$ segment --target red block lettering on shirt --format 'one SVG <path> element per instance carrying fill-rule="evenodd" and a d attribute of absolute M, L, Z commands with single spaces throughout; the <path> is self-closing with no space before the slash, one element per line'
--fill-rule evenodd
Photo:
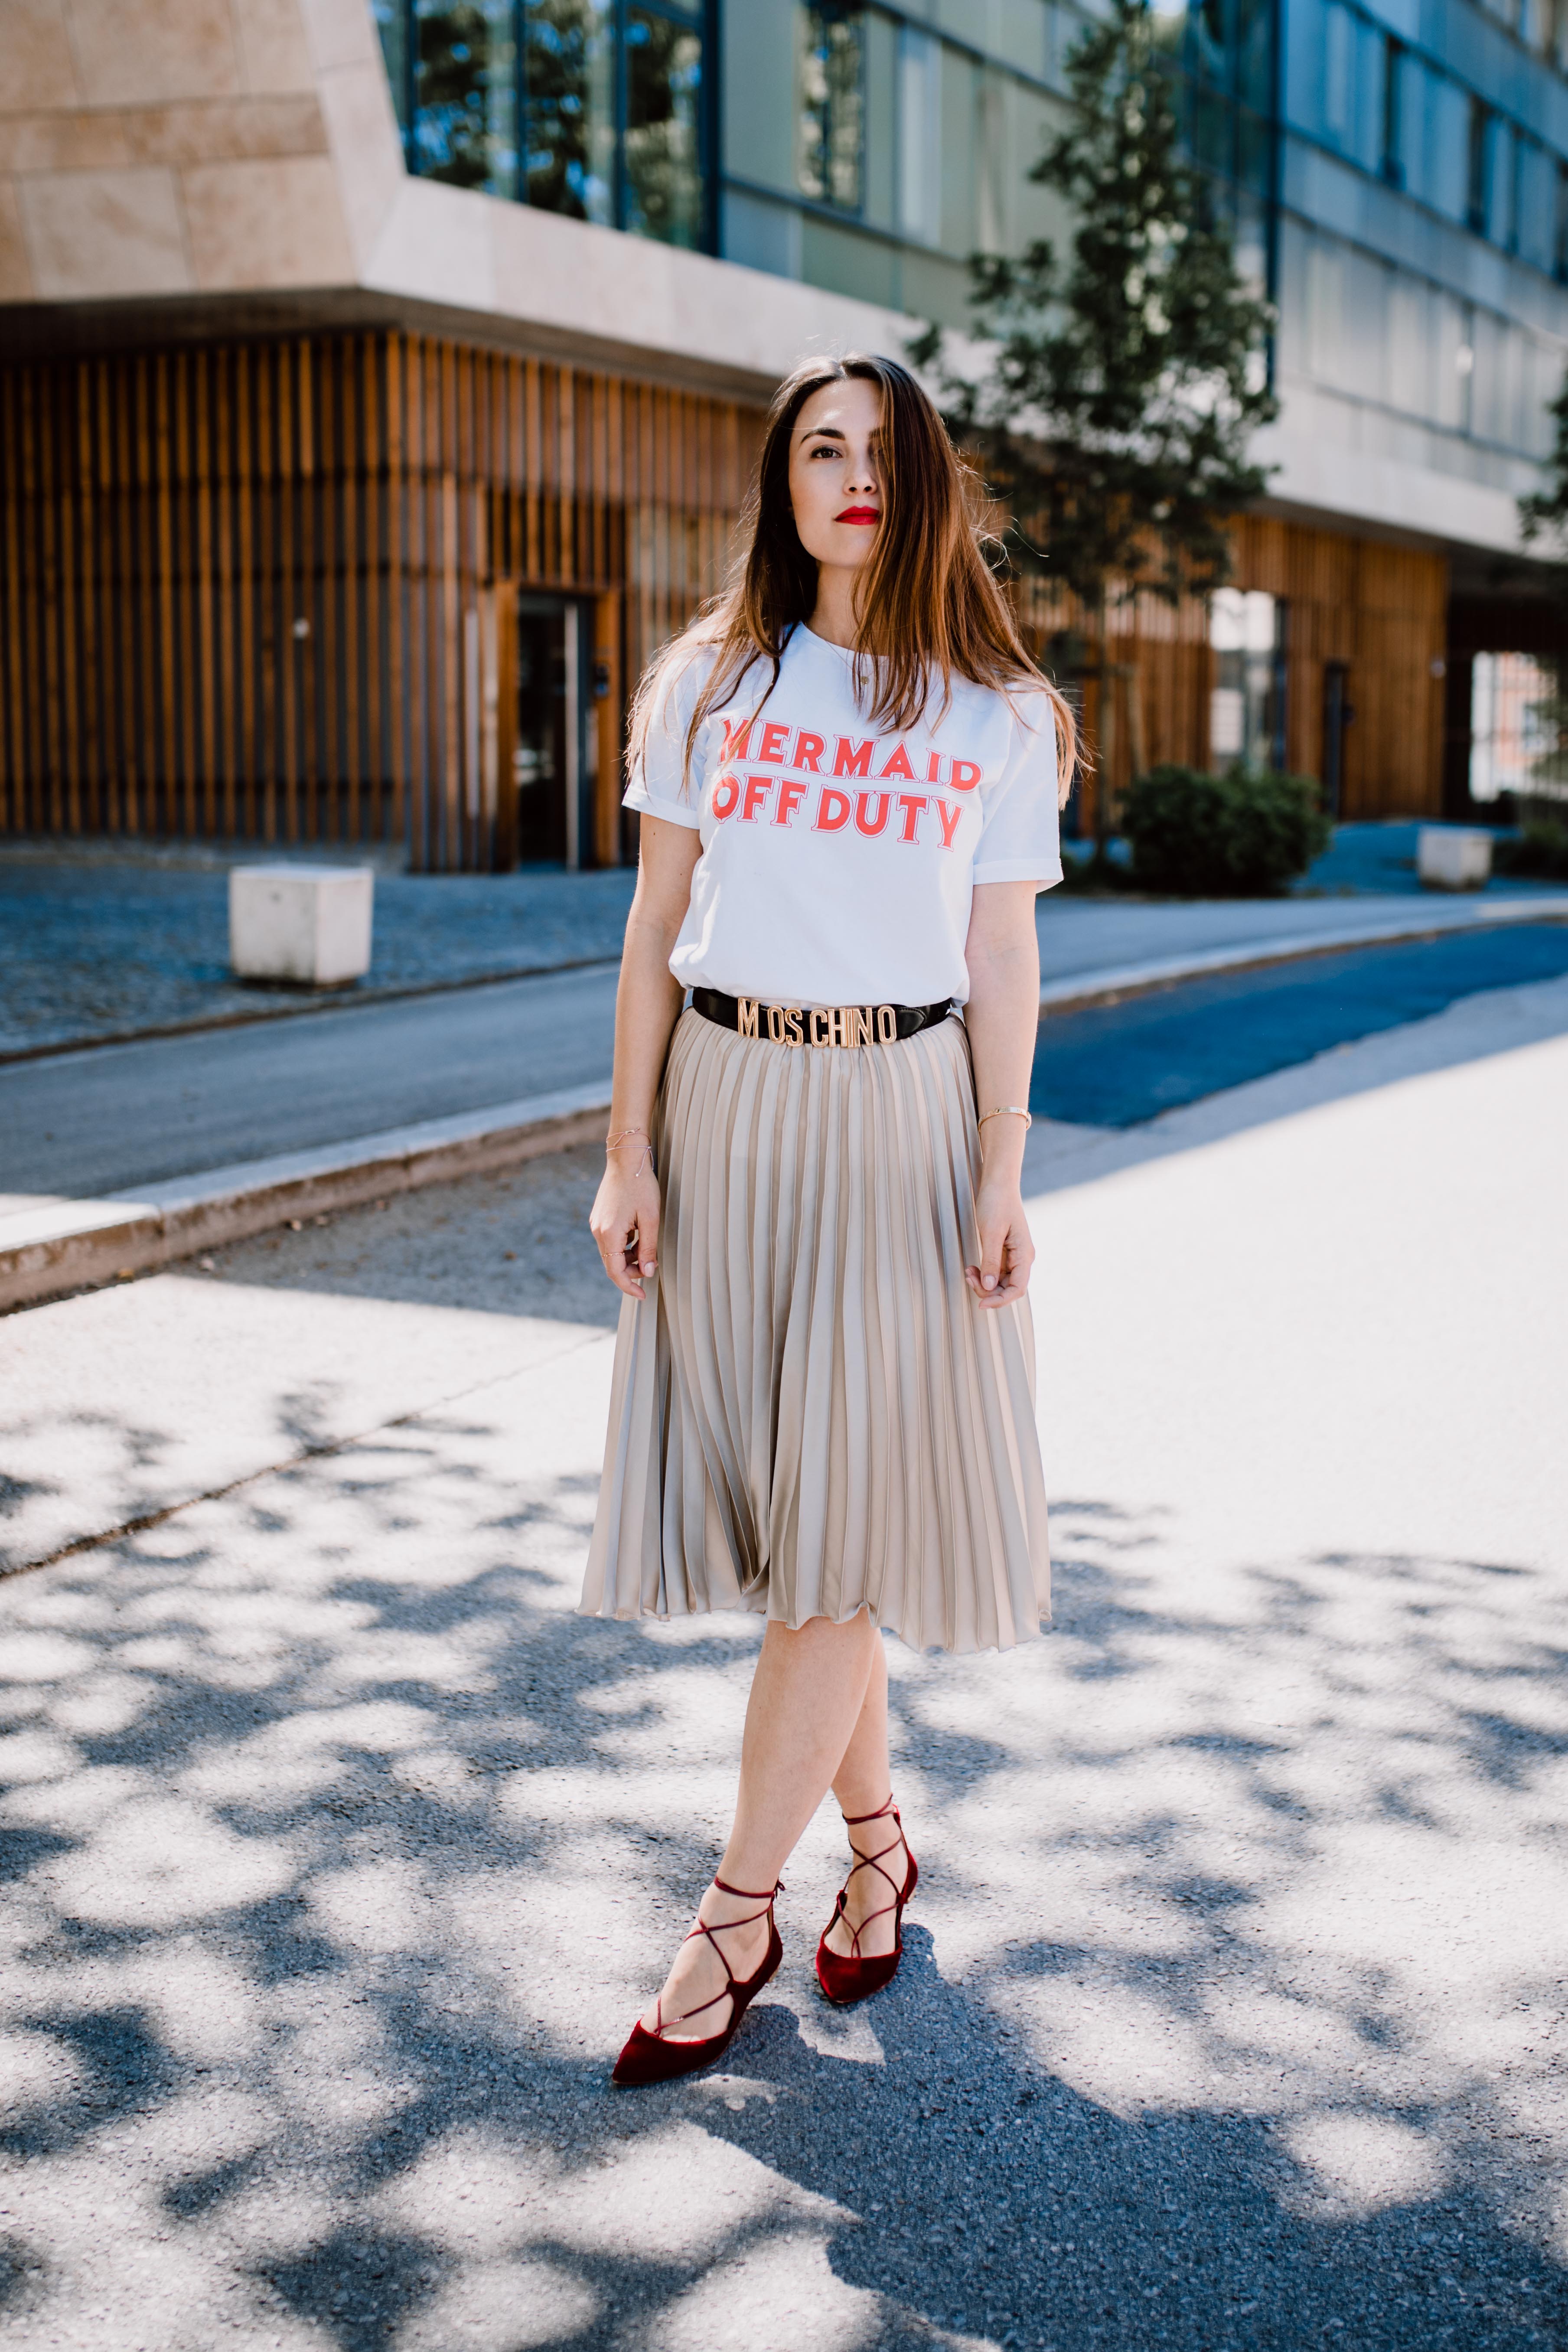
<path fill-rule="evenodd" d="M 770 721 L 763 728 L 758 756 L 765 761 L 772 763 L 782 761 L 787 742 L 789 730 L 786 723 Z"/>
<path fill-rule="evenodd" d="M 855 815 L 856 827 L 865 835 L 873 836 L 879 835 L 887 824 L 891 796 L 886 793 L 873 794 L 862 792 L 857 795 Z M 875 820 L 868 817 L 868 803 L 873 801 L 877 803 Z"/>
<path fill-rule="evenodd" d="M 874 740 L 870 740 L 858 743 L 841 737 L 837 740 L 834 772 L 836 776 L 856 775 L 865 777 L 869 776 Z"/>
<path fill-rule="evenodd" d="M 849 817 L 851 803 L 847 794 L 831 786 L 824 786 L 820 792 L 813 830 L 835 830 L 842 828 Z"/>
<path fill-rule="evenodd" d="M 952 846 L 953 835 L 962 813 L 962 805 L 949 803 L 939 798 L 936 803 L 942 835 L 942 846 L 945 851 Z"/>
<path fill-rule="evenodd" d="M 963 792 L 973 789 L 983 775 L 983 768 L 978 764 L 954 759 L 949 783 L 951 789 Z"/>
<path fill-rule="evenodd" d="M 788 763 L 795 768 L 807 771 L 814 775 L 819 773 L 818 763 L 825 749 L 824 738 L 802 730 L 797 735 L 793 760 Z"/>
<path fill-rule="evenodd" d="M 899 806 L 904 813 L 900 839 L 907 844 L 916 844 L 919 815 L 929 806 L 929 798 L 924 795 L 899 794 Z"/>
<path fill-rule="evenodd" d="M 731 815 L 738 804 L 741 795 L 740 780 L 731 772 L 721 776 L 714 789 L 712 799 L 712 814 L 717 820 L 723 820 Z"/>
<path fill-rule="evenodd" d="M 879 772 L 880 778 L 900 777 L 913 782 L 913 774 L 904 745 L 900 742 Z"/>
<path fill-rule="evenodd" d="M 753 719 L 749 718 L 742 721 L 723 720 L 724 738 L 721 754 L 721 763 L 731 759 L 743 760 L 748 756 L 747 744 Z"/>
<path fill-rule="evenodd" d="M 747 778 L 741 816 L 742 821 L 754 822 L 772 785 L 772 780 L 766 776 L 752 775 Z"/>
<path fill-rule="evenodd" d="M 940 780 L 941 757 L 939 753 L 932 751 L 929 756 L 927 772 L 925 782 L 935 785 Z"/>
<path fill-rule="evenodd" d="M 806 787 L 803 782 L 792 781 L 780 781 L 779 797 L 773 821 L 775 824 L 787 826 L 791 824 L 794 814 L 805 797 Z"/>

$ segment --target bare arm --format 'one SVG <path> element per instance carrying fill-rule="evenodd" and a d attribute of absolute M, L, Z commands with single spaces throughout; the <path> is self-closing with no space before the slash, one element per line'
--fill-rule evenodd
<path fill-rule="evenodd" d="M 668 960 L 689 905 L 692 875 L 701 851 L 698 831 L 647 815 L 641 820 L 638 877 L 627 924 L 617 990 L 610 1137 L 605 1173 L 590 1217 L 590 1227 L 611 1280 L 627 1296 L 644 1298 L 644 1279 L 655 1274 L 661 1197 L 647 1137 L 670 1038 L 684 992 L 668 971 Z"/>
<path fill-rule="evenodd" d="M 1004 1104 L 1026 1107 L 1039 1012 L 1039 964 L 1035 917 L 1036 885 L 1031 882 L 999 882 L 975 886 L 965 951 L 971 992 L 964 1012 L 971 1043 L 980 1114 Z M 982 1171 L 977 1203 L 981 1246 L 980 1265 L 966 1268 L 966 1279 L 979 1304 L 989 1308 L 1014 1302 L 1027 1287 L 1035 1250 L 1021 1202 L 1021 1172 L 1026 1125 L 1023 1118 L 1006 1116 L 984 1121 L 981 1128 Z"/>

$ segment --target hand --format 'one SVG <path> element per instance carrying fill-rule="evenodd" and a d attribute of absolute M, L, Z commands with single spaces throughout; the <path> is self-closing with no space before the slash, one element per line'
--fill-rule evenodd
<path fill-rule="evenodd" d="M 1036 1253 L 1016 1177 L 983 1173 L 977 1201 L 981 1256 L 979 1265 L 965 1266 L 965 1279 L 978 1304 L 989 1309 L 1015 1303 L 1026 1294 Z"/>
<path fill-rule="evenodd" d="M 590 1228 L 611 1281 L 626 1295 L 641 1302 L 645 1297 L 645 1282 L 655 1276 L 661 1204 L 659 1187 L 649 1151 L 620 1148 L 610 1152 L 590 1217 Z"/>

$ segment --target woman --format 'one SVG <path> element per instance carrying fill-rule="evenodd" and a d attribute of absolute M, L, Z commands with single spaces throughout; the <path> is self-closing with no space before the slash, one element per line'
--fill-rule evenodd
<path fill-rule="evenodd" d="M 816 1958 L 827 1998 L 858 2000 L 892 1978 L 917 1873 L 889 1790 L 884 1629 L 947 1650 L 1000 1647 L 1037 1633 L 1048 1603 L 1047 1515 L 1034 1414 L 1029 1236 L 1019 1188 L 1039 989 L 1034 896 L 1059 877 L 1057 779 L 1071 777 L 1072 719 L 1028 659 L 982 554 L 965 475 L 916 380 L 893 361 L 860 357 L 802 364 L 773 402 L 749 511 L 750 551 L 730 591 L 653 671 L 635 713 L 626 804 L 641 812 L 641 855 L 618 989 L 611 1129 L 591 1227 L 622 1304 L 603 1485 L 582 1610 L 616 1618 L 745 1607 L 768 1618 L 746 1717 L 737 1810 L 723 1860 L 662 1988 L 620 2053 L 617 2083 L 666 2081 L 719 2058 L 782 1956 L 772 1908 L 784 1863 L 830 1786 L 845 1817 L 852 1864 Z"/>

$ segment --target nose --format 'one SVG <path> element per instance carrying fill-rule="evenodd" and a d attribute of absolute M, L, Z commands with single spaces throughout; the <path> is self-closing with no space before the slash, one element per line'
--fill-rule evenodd
<path fill-rule="evenodd" d="M 875 463 L 868 450 L 849 453 L 844 490 L 851 494 L 863 492 L 874 495 L 878 493 L 879 484 Z"/>

